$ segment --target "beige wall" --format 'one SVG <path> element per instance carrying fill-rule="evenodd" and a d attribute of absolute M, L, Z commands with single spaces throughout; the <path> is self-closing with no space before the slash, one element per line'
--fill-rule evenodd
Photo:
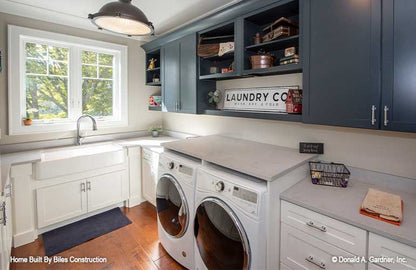
<path fill-rule="evenodd" d="M 378 131 L 359 129 L 334 127 L 275 121 L 199 115 L 185 115 L 173 113 L 163 113 L 163 124 L 165 129 L 202 135 L 217 134 L 223 134 L 235 137 L 289 147 L 298 148 L 299 141 L 320 142 L 325 143 L 325 155 L 320 159 L 344 163 L 348 165 L 405 177 L 416 178 L 416 134 L 395 132 Z M 301 74 L 243 79 L 218 82 L 216 87 L 220 89 L 243 87 L 278 86 L 283 85 L 301 85 L 302 79 Z"/>
<path fill-rule="evenodd" d="M 160 112 L 148 111 L 147 107 L 148 101 L 148 97 L 153 94 L 160 93 L 160 89 L 156 87 L 151 87 L 145 86 L 144 61 L 145 53 L 140 47 L 141 43 L 136 40 L 79 29 L 61 25 L 52 24 L 41 21 L 26 18 L 2 13 L 0 13 L 0 49 L 2 53 L 2 63 L 3 71 L 0 75 L 0 123 L 1 135 L 0 144 L 5 144 L 63 138 L 74 137 L 76 132 L 66 132 L 26 135 L 14 136 L 7 136 L 8 128 L 8 104 L 7 94 L 8 90 L 7 85 L 7 25 L 9 24 L 38 29 L 48 31 L 109 42 L 120 44 L 128 46 L 128 87 L 129 109 L 129 123 L 128 127 L 113 129 L 102 129 L 90 134 L 107 134 L 119 132 L 125 132 L 145 130 L 151 125 L 160 125 L 162 121 L 162 117 Z"/>

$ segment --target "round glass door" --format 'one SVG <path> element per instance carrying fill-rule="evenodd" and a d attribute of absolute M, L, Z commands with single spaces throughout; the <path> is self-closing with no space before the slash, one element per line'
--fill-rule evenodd
<path fill-rule="evenodd" d="M 198 207 L 196 213 L 194 227 L 194 232 L 198 249 L 202 259 L 208 269 L 227 269 L 244 270 L 249 269 L 250 261 L 250 249 L 247 237 L 242 225 L 233 211 L 221 200 L 214 198 L 206 198 Z"/>
<path fill-rule="evenodd" d="M 156 196 L 157 213 L 158 213 L 159 220 L 164 230 L 170 235 L 177 238 L 181 237 L 185 232 L 187 228 L 189 220 L 188 209 L 185 197 L 183 192 L 179 184 L 175 178 L 170 175 L 163 175 L 158 181 L 157 185 Z"/>

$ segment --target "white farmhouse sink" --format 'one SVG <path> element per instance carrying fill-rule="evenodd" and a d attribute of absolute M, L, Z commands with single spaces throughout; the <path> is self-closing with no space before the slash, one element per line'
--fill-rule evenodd
<path fill-rule="evenodd" d="M 98 143 L 100 144 L 95 144 L 79 146 L 75 146 L 51 149 L 52 150 L 46 150 L 41 153 L 41 160 L 35 163 L 34 168 L 34 173 L 35 179 L 39 180 L 53 178 L 106 167 L 123 163 L 125 160 L 125 151 L 122 146 L 111 143 Z"/>

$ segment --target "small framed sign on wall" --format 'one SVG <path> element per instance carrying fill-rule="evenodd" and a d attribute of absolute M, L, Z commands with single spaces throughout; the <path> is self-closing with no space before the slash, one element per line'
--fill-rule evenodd
<path fill-rule="evenodd" d="M 246 111 L 269 112 L 272 113 L 286 113 L 286 101 L 289 89 L 299 89 L 299 86 L 277 86 L 275 87 L 247 88 L 239 89 L 225 89 L 223 97 L 223 110 Z"/>

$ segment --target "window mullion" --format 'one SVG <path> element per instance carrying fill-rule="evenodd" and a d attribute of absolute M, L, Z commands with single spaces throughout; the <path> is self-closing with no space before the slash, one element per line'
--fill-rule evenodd
<path fill-rule="evenodd" d="M 70 91 L 71 101 L 70 106 L 71 110 L 71 119 L 75 120 L 82 115 L 82 89 L 81 91 L 82 85 L 82 80 L 81 78 L 82 74 L 81 69 L 82 71 L 81 60 L 81 54 L 80 49 L 75 46 L 71 48 L 72 52 L 71 57 L 71 74 L 70 78 L 71 84 Z"/>

